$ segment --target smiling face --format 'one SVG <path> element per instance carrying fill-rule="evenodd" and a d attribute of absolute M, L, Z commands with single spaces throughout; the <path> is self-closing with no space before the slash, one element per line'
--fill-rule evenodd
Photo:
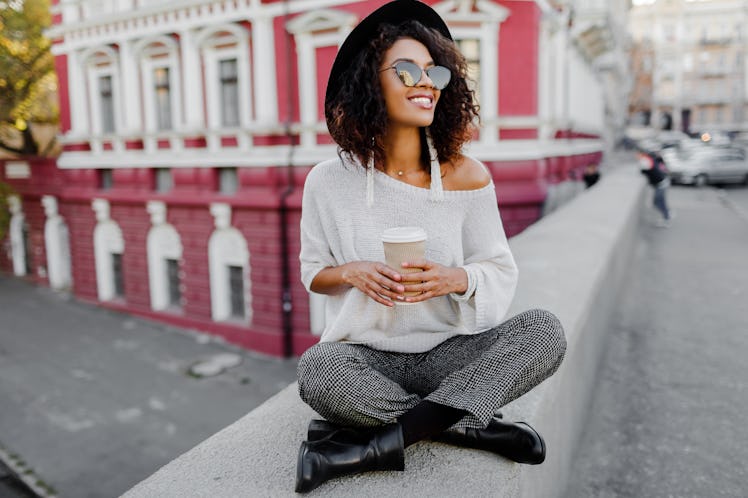
<path fill-rule="evenodd" d="M 411 38 L 400 38 L 385 52 L 379 74 L 380 83 L 386 107 L 389 125 L 412 127 L 422 127 L 429 126 L 433 121 L 435 108 L 441 92 L 435 89 L 425 70 L 435 65 L 427 48 L 421 43 Z M 422 69 L 421 80 L 411 87 L 406 86 L 400 79 L 394 69 L 386 69 L 401 61 L 412 62 Z"/>

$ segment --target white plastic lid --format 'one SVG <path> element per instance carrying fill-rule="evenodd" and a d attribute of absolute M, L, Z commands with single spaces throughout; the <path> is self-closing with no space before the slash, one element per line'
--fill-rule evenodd
<path fill-rule="evenodd" d="M 427 239 L 427 235 L 424 229 L 417 227 L 396 227 L 385 230 L 382 234 L 382 241 L 389 243 L 396 243 L 419 242 Z"/>

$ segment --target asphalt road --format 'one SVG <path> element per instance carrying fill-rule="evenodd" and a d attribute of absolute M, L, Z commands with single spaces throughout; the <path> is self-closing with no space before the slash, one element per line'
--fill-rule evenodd
<path fill-rule="evenodd" d="M 741 186 L 731 185 L 729 186 L 724 186 L 723 188 L 717 189 L 721 199 L 726 200 L 729 207 L 741 217 L 748 220 L 748 186 Z"/>
<path fill-rule="evenodd" d="M 56 491 L 59 497 L 116 497 L 172 460 L 244 415 L 294 380 L 296 361 L 271 358 L 243 351 L 201 335 L 164 326 L 77 302 L 66 295 L 10 278 L 0 276 L 0 452 L 24 462 L 28 477 Z M 214 366 L 220 358 L 242 362 L 218 375 L 199 378 L 189 373 L 194 365 Z M 22 496 L 0 486 L 0 497 Z"/>
<path fill-rule="evenodd" d="M 659 497 L 748 497 L 748 359 L 748 188 L 704 189 L 671 187 L 668 200 L 678 214 L 669 229 L 654 227 L 655 212 L 647 213 L 628 283 L 622 290 L 619 309 L 612 318 L 607 354 L 603 359 L 586 429 L 574 465 L 566 498 Z"/>

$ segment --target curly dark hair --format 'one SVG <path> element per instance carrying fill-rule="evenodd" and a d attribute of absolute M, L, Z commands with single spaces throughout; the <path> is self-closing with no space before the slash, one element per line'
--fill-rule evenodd
<path fill-rule="evenodd" d="M 466 61 L 452 40 L 416 21 L 409 21 L 399 25 L 383 24 L 374 38 L 363 48 L 343 74 L 339 92 L 325 104 L 330 134 L 339 146 L 339 154 L 358 159 L 365 168 L 372 158 L 375 164 L 383 164 L 385 159 L 383 139 L 387 126 L 388 119 L 378 73 L 386 51 L 400 38 L 414 38 L 427 48 L 435 63 L 449 68 L 452 74 L 451 82 L 442 90 L 429 131 L 439 160 L 444 163 L 456 160 L 464 144 L 471 139 L 475 123 L 478 119 L 478 106 L 474 104 L 474 93 L 468 86 Z M 425 129 L 421 129 L 421 152 L 422 168 L 428 172 L 430 161 L 425 135 Z"/>

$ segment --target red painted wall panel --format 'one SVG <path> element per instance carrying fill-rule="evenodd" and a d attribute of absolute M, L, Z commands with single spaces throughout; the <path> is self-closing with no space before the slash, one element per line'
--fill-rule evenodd
<path fill-rule="evenodd" d="M 90 201 L 62 201 L 61 206 L 61 213 L 65 218 L 69 230 L 72 267 L 73 291 L 75 295 L 86 300 L 97 300 L 97 292 L 93 238 L 94 229 L 96 224 L 95 214 L 91 207 Z"/>
<path fill-rule="evenodd" d="M 110 215 L 112 220 L 117 223 L 122 231 L 125 247 L 122 259 L 124 279 L 125 301 L 128 305 L 137 308 L 150 308 L 150 298 L 148 282 L 148 269 L 147 264 L 146 241 L 147 232 L 150 227 L 150 220 L 144 205 L 110 203 Z"/>
<path fill-rule="evenodd" d="M 324 120 L 324 102 L 327 85 L 329 78 L 329 74 L 334 60 L 337 53 L 337 47 L 333 46 L 329 46 L 327 47 L 322 47 L 316 50 L 317 74 L 317 93 L 319 97 L 318 114 L 319 119 Z"/>
<path fill-rule="evenodd" d="M 540 11 L 535 2 L 519 1 L 503 1 L 499 3 L 510 10 L 510 16 L 500 25 L 499 40 L 499 114 L 507 116 L 522 115 L 536 115 L 538 111 L 538 50 Z"/>
<path fill-rule="evenodd" d="M 283 123 L 290 121 L 297 122 L 299 118 L 297 55 L 293 36 L 286 31 L 286 25 L 294 16 L 279 17 L 274 20 L 275 56 L 277 62 L 275 68 L 276 72 L 279 122 Z"/>
<path fill-rule="evenodd" d="M 209 238 L 214 228 L 213 219 L 207 206 L 175 206 L 167 204 L 167 221 L 173 225 L 180 237 L 183 250 L 180 268 L 183 306 L 182 311 L 182 316 L 203 320 L 210 320 L 211 316 L 210 288 L 208 256 L 207 251 Z"/>
<path fill-rule="evenodd" d="M 55 68 L 58 82 L 57 89 L 59 105 L 60 127 L 62 133 L 67 133 L 71 128 L 71 119 L 69 95 L 68 72 L 68 66 L 67 55 L 64 54 L 55 56 Z"/>

